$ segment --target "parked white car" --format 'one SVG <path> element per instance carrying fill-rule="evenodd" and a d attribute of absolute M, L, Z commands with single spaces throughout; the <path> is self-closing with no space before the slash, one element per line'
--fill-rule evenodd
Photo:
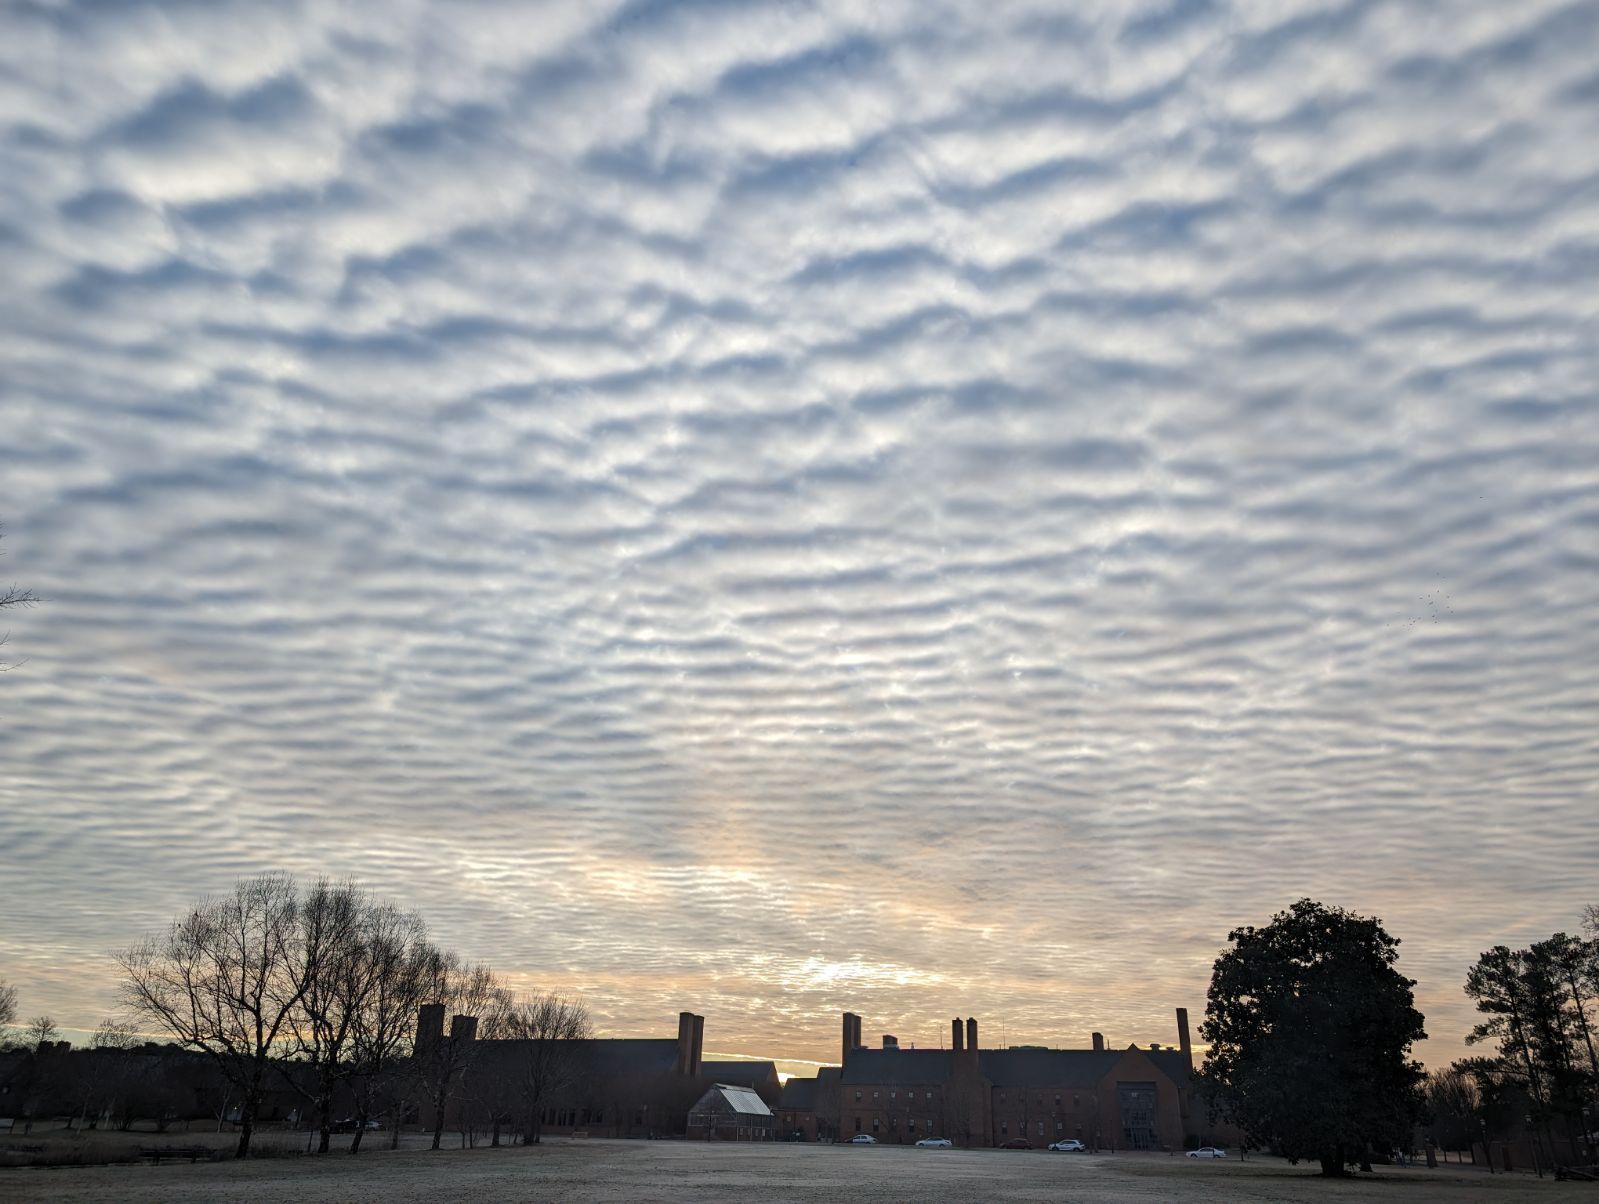
<path fill-rule="evenodd" d="M 1226 1157 L 1225 1151 L 1219 1148 L 1207 1146 L 1187 1152 L 1187 1157 L 1205 1159 L 1221 1159 Z"/>
<path fill-rule="evenodd" d="M 1074 1139 L 1066 1139 L 1050 1144 L 1047 1148 L 1052 1151 L 1067 1152 L 1086 1152 L 1086 1147 L 1082 1141 Z"/>
<path fill-rule="evenodd" d="M 917 1148 L 950 1148 L 953 1144 L 951 1140 L 939 1137 L 919 1139 L 915 1144 Z"/>
<path fill-rule="evenodd" d="M 876 1138 L 869 1134 L 863 1133 L 858 1133 L 851 1138 L 849 1143 L 865 1145 L 877 1144 Z"/>

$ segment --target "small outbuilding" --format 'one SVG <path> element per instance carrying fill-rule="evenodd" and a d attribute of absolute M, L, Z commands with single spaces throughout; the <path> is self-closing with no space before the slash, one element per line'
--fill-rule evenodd
<path fill-rule="evenodd" d="M 716 1083 L 689 1110 L 687 1133 L 688 1139 L 742 1141 L 769 1141 L 773 1139 L 775 1119 L 771 1110 L 756 1092 L 748 1087 Z"/>

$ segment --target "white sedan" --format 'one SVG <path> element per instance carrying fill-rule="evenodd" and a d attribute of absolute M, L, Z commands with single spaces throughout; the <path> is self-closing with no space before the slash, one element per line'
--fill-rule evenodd
<path fill-rule="evenodd" d="M 869 1134 L 863 1133 L 857 1133 L 850 1140 L 850 1144 L 855 1144 L 868 1145 L 877 1144 L 876 1138 Z"/>
<path fill-rule="evenodd" d="M 1187 1152 L 1187 1157 L 1205 1159 L 1221 1159 L 1226 1157 L 1225 1150 L 1215 1147 L 1206 1146 Z"/>
<path fill-rule="evenodd" d="M 1086 1147 L 1082 1141 L 1074 1139 L 1066 1139 L 1050 1144 L 1047 1148 L 1052 1151 L 1067 1152 L 1086 1152 Z"/>
<path fill-rule="evenodd" d="M 935 1137 L 918 1140 L 915 1144 L 917 1148 L 951 1148 L 953 1144 L 951 1140 L 944 1138 Z"/>

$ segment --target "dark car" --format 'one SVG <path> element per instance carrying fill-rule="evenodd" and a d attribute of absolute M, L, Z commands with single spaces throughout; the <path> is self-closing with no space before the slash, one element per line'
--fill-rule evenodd
<path fill-rule="evenodd" d="M 999 1148 L 1006 1149 L 1032 1149 L 1031 1144 L 1026 1138 L 1020 1137 L 1016 1137 L 1002 1143 Z"/>

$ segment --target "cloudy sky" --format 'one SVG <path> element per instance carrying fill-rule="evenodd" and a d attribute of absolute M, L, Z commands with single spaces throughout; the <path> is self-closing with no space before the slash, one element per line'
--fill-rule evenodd
<path fill-rule="evenodd" d="M 956 1012 L 980 1017 L 985 1042 L 1171 1041 L 1173 1006 L 1196 1012 L 1225 933 L 1306 894 L 1384 918 L 1430 1022 L 1429 1061 L 1461 1052 L 1464 971 L 1482 948 L 1573 928 L 1599 886 L 1599 3 L 1554 0 L 1413 5 L 1354 2 L 877 3 L 372 4 L 17 2 L 0 15 L 0 497 L 5 577 L 50 599 L 10 615 L 0 690 L 0 974 L 66 1027 L 90 1027 L 113 1006 L 113 950 L 245 873 L 349 874 L 422 911 L 440 940 L 525 984 L 582 991 L 606 1034 L 672 1034 L 680 1007 L 705 1014 L 709 1050 L 828 1058 L 846 1007 L 905 1041 L 934 1042 Z"/>

